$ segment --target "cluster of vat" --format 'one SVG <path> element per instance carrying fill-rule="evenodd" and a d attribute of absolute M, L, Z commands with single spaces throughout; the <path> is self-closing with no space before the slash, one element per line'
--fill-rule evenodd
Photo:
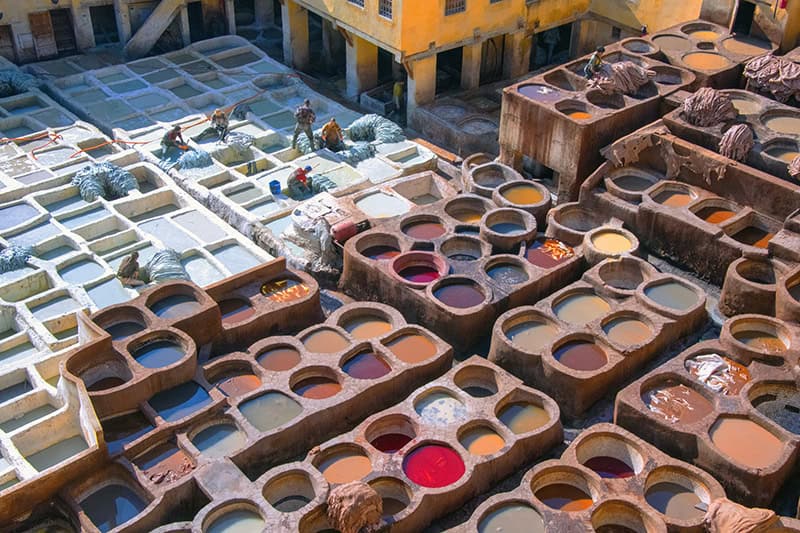
<path fill-rule="evenodd" d="M 673 458 L 619 427 L 611 424 L 597 424 L 581 433 L 569 446 L 559 459 L 540 463 L 525 475 L 519 487 L 511 491 L 490 497 L 475 510 L 465 529 L 482 533 L 542 533 L 546 531 L 595 531 L 603 533 L 640 533 L 702 530 L 706 509 L 713 500 L 725 496 L 724 490 L 712 476 L 700 469 Z"/>
<path fill-rule="evenodd" d="M 615 422 L 676 457 L 689 461 L 711 472 L 724 486 L 731 497 L 748 505 L 767 506 L 796 467 L 800 437 L 800 409 L 795 405 L 798 393 L 792 368 L 796 363 L 800 339 L 796 325 L 767 316 L 746 314 L 728 320 L 723 327 L 719 339 L 696 344 L 668 362 L 623 389 L 616 398 Z"/>
<path fill-rule="evenodd" d="M 707 318 L 705 293 L 692 283 L 672 275 L 661 274 L 645 261 L 631 257 L 605 260 L 585 273 L 582 279 L 531 306 L 518 307 L 501 315 L 494 324 L 489 359 L 523 379 L 526 383 L 541 389 L 557 401 L 563 413 L 569 416 L 579 415 L 600 398 L 632 375 L 643 365 L 671 344 L 699 329 Z"/>

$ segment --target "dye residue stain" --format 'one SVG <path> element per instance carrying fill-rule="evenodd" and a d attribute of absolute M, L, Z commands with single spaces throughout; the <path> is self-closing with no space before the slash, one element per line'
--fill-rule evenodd
<path fill-rule="evenodd" d="M 496 263 L 488 268 L 486 271 L 489 277 L 495 281 L 507 285 L 513 285 L 523 283 L 529 279 L 528 275 L 525 270 L 521 266 L 511 263 Z"/>
<path fill-rule="evenodd" d="M 594 234 L 591 239 L 594 246 L 600 251 L 609 254 L 618 254 L 630 251 L 633 247 L 633 243 L 623 234 L 613 231 L 601 231 Z"/>
<path fill-rule="evenodd" d="M 604 331 L 610 340 L 624 346 L 629 346 L 640 345 L 649 340 L 652 335 L 652 331 L 648 325 L 637 319 L 625 317 L 621 317 L 613 320 L 602 327 Z"/>
<path fill-rule="evenodd" d="M 307 350 L 316 353 L 334 353 L 339 352 L 347 348 L 350 344 L 348 340 L 336 331 L 331 329 L 323 328 L 315 331 L 305 336 L 302 341 Z"/>
<path fill-rule="evenodd" d="M 710 414 L 713 408 L 710 402 L 694 390 L 682 384 L 669 381 L 663 385 L 652 389 L 643 394 L 642 399 L 651 412 L 670 423 L 679 422 L 684 425 L 696 423 Z"/>
<path fill-rule="evenodd" d="M 226 325 L 241 322 L 250 318 L 255 315 L 255 310 L 249 302 L 243 299 L 233 298 L 224 300 L 218 303 L 222 316 L 222 323 Z"/>
<path fill-rule="evenodd" d="M 543 194 L 534 186 L 526 184 L 522 184 L 518 185 L 514 185 L 509 187 L 502 192 L 502 196 L 512 204 L 521 205 L 525 205 L 536 204 L 542 201 L 544 198 Z"/>
<path fill-rule="evenodd" d="M 373 260 L 389 260 L 399 255 L 401 251 L 397 248 L 392 246 L 372 246 L 362 251 L 361 254 L 366 257 Z"/>
<path fill-rule="evenodd" d="M 224 394 L 229 397 L 236 397 L 241 396 L 258 388 L 261 386 L 261 380 L 256 376 L 252 374 L 244 374 L 221 379 L 215 386 Z"/>
<path fill-rule="evenodd" d="M 672 309 L 680 311 L 685 311 L 690 309 L 698 303 L 699 299 L 696 293 L 681 283 L 670 281 L 649 286 L 644 291 L 646 296 L 659 305 Z"/>
<path fill-rule="evenodd" d="M 125 485 L 117 484 L 111 484 L 103 487 L 80 502 L 80 506 L 92 523 L 102 532 L 107 532 L 127 522 L 143 511 L 146 506 L 145 502 L 132 490 Z"/>
<path fill-rule="evenodd" d="M 515 434 L 524 434 L 535 430 L 546 425 L 550 421 L 550 417 L 543 408 L 529 403 L 521 402 L 508 404 L 499 412 L 498 416 L 499 420 Z"/>
<path fill-rule="evenodd" d="M 399 360 L 409 364 L 417 364 L 428 360 L 435 356 L 437 352 L 437 348 L 435 344 L 425 336 L 417 334 L 404 334 L 386 344 L 387 347 L 393 354 Z"/>
<path fill-rule="evenodd" d="M 296 280 L 290 279 L 284 279 L 282 280 L 276 280 L 268 282 L 262 285 L 260 290 L 261 294 L 270 300 L 277 303 L 285 303 L 298 300 L 310 294 L 311 290 L 307 285 Z"/>
<path fill-rule="evenodd" d="M 146 368 L 162 368 L 174 364 L 184 357 L 185 353 L 181 346 L 176 343 L 165 340 L 161 340 L 149 343 L 136 350 L 133 356 L 139 364 Z"/>
<path fill-rule="evenodd" d="M 661 513 L 675 520 L 690 520 L 694 521 L 701 520 L 705 515 L 705 511 L 698 508 L 703 502 L 694 492 L 680 484 L 669 482 L 661 482 L 655 484 L 646 491 L 645 498 L 648 504 Z"/>
<path fill-rule="evenodd" d="M 246 437 L 236 426 L 232 424 L 223 423 L 210 426 L 197 433 L 192 439 L 193 445 L 202 453 L 210 458 L 216 458 L 228 456 L 242 448 L 246 442 Z"/>
<path fill-rule="evenodd" d="M 478 527 L 478 533 L 545 533 L 545 526 L 542 516 L 533 508 L 527 505 L 519 503 L 503 505 L 490 513 L 479 522 Z"/>
<path fill-rule="evenodd" d="M 720 418 L 715 422 L 710 431 L 711 440 L 722 453 L 738 463 L 754 469 L 764 469 L 774 464 L 783 456 L 784 444 L 775 436 L 760 425 L 746 418 L 726 417 Z"/>
<path fill-rule="evenodd" d="M 133 461 L 146 478 L 155 484 L 168 484 L 188 475 L 194 470 L 196 466 L 193 460 L 182 450 L 170 443 L 165 443 L 147 452 Z"/>
<path fill-rule="evenodd" d="M 597 370 L 605 366 L 608 361 L 607 356 L 603 349 L 592 342 L 580 341 L 572 341 L 564 344 L 557 348 L 553 355 L 560 363 L 574 370 L 583 371 L 592 371 Z"/>
<path fill-rule="evenodd" d="M 498 434 L 490 428 L 483 426 L 479 426 L 466 431 L 458 440 L 466 450 L 472 455 L 476 455 L 481 456 L 494 454 L 500 451 L 505 445 L 504 439 Z"/>
<path fill-rule="evenodd" d="M 261 432 L 267 432 L 285 424 L 297 417 L 304 410 L 297 402 L 280 392 L 270 392 L 246 401 L 239 405 L 239 410 L 248 422 Z"/>
<path fill-rule="evenodd" d="M 173 320 L 186 317 L 199 311 L 202 307 L 200 303 L 191 296 L 185 295 L 173 295 L 162 299 L 153 304 L 150 308 L 156 315 L 164 319 Z"/>
<path fill-rule="evenodd" d="M 392 330 L 392 326 L 390 322 L 382 318 L 371 315 L 355 317 L 343 324 L 343 328 L 355 338 L 360 340 L 364 339 L 368 339 L 384 335 Z"/>
<path fill-rule="evenodd" d="M 369 443 L 378 450 L 384 453 L 391 454 L 395 453 L 401 450 L 406 444 L 412 440 L 410 436 L 400 433 L 386 433 L 375 438 Z"/>
<path fill-rule="evenodd" d="M 305 398 L 318 400 L 332 397 L 339 393 L 342 388 L 340 384 L 333 379 L 322 376 L 314 376 L 302 380 L 292 386 L 292 390 L 297 394 Z"/>
<path fill-rule="evenodd" d="M 479 305 L 485 301 L 485 295 L 475 284 L 461 283 L 451 283 L 453 284 L 443 285 L 434 291 L 434 296 L 440 301 L 448 306 L 460 309 L 465 309 Z"/>
<path fill-rule="evenodd" d="M 464 463 L 460 456 L 451 447 L 431 444 L 418 447 L 406 456 L 403 461 L 403 470 L 411 481 L 423 487 L 434 488 L 446 487 L 458 481 L 466 471 Z"/>
<path fill-rule="evenodd" d="M 301 360 L 301 355 L 295 348 L 289 347 L 278 347 L 264 352 L 258 356 L 257 361 L 264 369 L 275 371 L 286 371 L 296 366 Z"/>
<path fill-rule="evenodd" d="M 581 293 L 574 293 L 563 298 L 557 301 L 554 306 L 554 310 L 557 317 L 565 322 L 578 325 L 582 325 L 597 319 L 609 312 L 611 308 L 609 303 L 595 294 Z"/>
<path fill-rule="evenodd" d="M 352 357 L 346 361 L 342 367 L 345 373 L 357 379 L 376 379 L 384 376 L 390 372 L 391 368 L 382 358 L 371 352 L 362 352 Z"/>
<path fill-rule="evenodd" d="M 237 509 L 224 514 L 212 522 L 205 533 L 254 533 L 264 531 L 265 522 L 260 515 L 253 511 L 242 509 Z"/>
<path fill-rule="evenodd" d="M 781 339 L 776 336 L 766 332 L 758 330 L 745 330 L 734 332 L 733 336 L 735 339 L 753 349 L 763 351 L 778 353 L 783 352 L 787 350 L 787 346 Z"/>
<path fill-rule="evenodd" d="M 576 512 L 585 510 L 591 507 L 593 504 L 592 498 L 583 490 L 568 484 L 559 483 L 546 485 L 535 492 L 535 496 L 543 503 L 549 507 L 566 512 Z"/>
<path fill-rule="evenodd" d="M 410 237 L 419 240 L 430 240 L 435 239 L 441 236 L 446 232 L 445 228 L 441 223 L 425 221 L 420 221 L 409 224 L 403 227 L 402 231 Z"/>
<path fill-rule="evenodd" d="M 372 471 L 372 465 L 370 459 L 361 453 L 353 451 L 347 450 L 332 455 L 321 463 L 318 468 L 328 482 L 333 484 L 346 483 L 362 479 Z"/>
<path fill-rule="evenodd" d="M 715 353 L 699 355 L 686 360 L 684 364 L 687 371 L 707 388 L 715 392 L 728 396 L 738 395 L 741 390 L 751 380 L 751 375 L 746 367 L 728 358 Z"/>
<path fill-rule="evenodd" d="M 632 477 L 636 474 L 630 465 L 623 461 L 614 457 L 606 456 L 597 456 L 591 458 L 584 463 L 585 466 L 598 474 L 602 478 L 620 478 L 624 479 Z"/>
<path fill-rule="evenodd" d="M 574 249 L 562 242 L 555 239 L 538 239 L 525 251 L 525 257 L 531 264 L 548 269 L 555 267 L 574 256 Z"/>
<path fill-rule="evenodd" d="M 466 420 L 468 416 L 466 406 L 455 397 L 443 392 L 432 392 L 424 396 L 416 402 L 414 406 L 415 410 L 426 424 L 437 426 L 446 426 L 461 421 Z"/>

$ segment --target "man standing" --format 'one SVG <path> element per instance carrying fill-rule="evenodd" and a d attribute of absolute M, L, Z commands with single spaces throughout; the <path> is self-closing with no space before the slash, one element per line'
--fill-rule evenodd
<path fill-rule="evenodd" d="M 601 69 L 603 64 L 602 55 L 605 51 L 604 47 L 600 46 L 596 50 L 591 56 L 587 64 L 584 68 L 584 74 L 587 79 L 592 79 Z"/>
<path fill-rule="evenodd" d="M 322 129 L 322 133 L 323 147 L 330 149 L 332 151 L 337 152 L 343 149 L 343 133 L 341 128 L 336 121 L 335 118 L 331 118 L 329 122 L 324 125 Z"/>
<path fill-rule="evenodd" d="M 314 137 L 311 125 L 316 121 L 316 115 L 309 105 L 311 105 L 309 100 L 305 99 L 302 105 L 297 108 L 295 113 L 296 123 L 292 144 L 292 148 L 296 148 L 297 139 L 301 133 L 305 133 L 309 140 L 312 152 L 315 148 Z"/>
<path fill-rule="evenodd" d="M 218 135 L 221 142 L 224 142 L 226 136 L 227 136 L 229 125 L 229 120 L 224 110 L 220 109 L 216 109 L 212 115 L 210 119 L 212 127 L 215 129 Z"/>
<path fill-rule="evenodd" d="M 404 91 L 404 84 L 401 80 L 396 80 L 393 86 L 393 97 L 394 109 L 396 114 L 399 120 L 402 108 L 402 103 Z"/>

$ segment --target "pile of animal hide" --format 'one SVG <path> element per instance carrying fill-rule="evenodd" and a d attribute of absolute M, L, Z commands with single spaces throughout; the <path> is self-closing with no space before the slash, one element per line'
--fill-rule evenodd
<path fill-rule="evenodd" d="M 643 86 L 656 76 L 656 72 L 651 70 L 646 69 L 630 61 L 624 61 L 615 63 L 604 63 L 597 75 L 590 83 L 591 86 L 597 88 L 605 94 L 622 94 L 633 95 Z"/>
<path fill-rule="evenodd" d="M 784 103 L 794 96 L 800 102 L 800 65 L 782 57 L 775 57 L 772 53 L 754 58 L 745 64 L 744 75 L 748 82 L 748 86 L 773 95 L 777 101 Z"/>
<path fill-rule="evenodd" d="M 729 96 L 712 88 L 705 87 L 700 89 L 692 95 L 684 100 L 682 110 L 683 116 L 690 124 L 701 127 L 709 127 L 728 122 L 735 119 L 738 113 Z"/>
<path fill-rule="evenodd" d="M 724 156 L 737 161 L 744 161 L 752 148 L 754 144 L 753 132 L 749 126 L 745 124 L 738 124 L 726 131 L 721 140 L 719 146 L 719 153 Z"/>

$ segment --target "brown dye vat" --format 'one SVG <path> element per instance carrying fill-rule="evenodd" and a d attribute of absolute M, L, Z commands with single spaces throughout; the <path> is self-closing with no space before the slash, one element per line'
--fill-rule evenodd
<path fill-rule="evenodd" d="M 361 316 L 348 321 L 343 325 L 344 329 L 356 339 L 367 339 L 381 336 L 392 330 L 391 323 L 379 317 L 373 316 Z"/>
<path fill-rule="evenodd" d="M 723 41 L 723 48 L 733 53 L 741 55 L 761 55 L 770 51 L 771 48 L 770 43 L 750 38 L 743 36 L 735 35 Z"/>
<path fill-rule="evenodd" d="M 196 465 L 189 455 L 171 443 L 164 443 L 137 458 L 132 462 L 142 471 L 146 478 L 156 484 L 166 483 L 170 483 L 190 474 L 195 469 Z"/>
<path fill-rule="evenodd" d="M 451 307 L 462 309 L 473 307 L 481 304 L 485 299 L 484 294 L 476 287 L 471 284 L 459 283 L 455 283 L 442 286 L 434 291 L 434 296 L 443 303 Z"/>
<path fill-rule="evenodd" d="M 733 105 L 737 110 L 740 114 L 746 115 L 750 115 L 757 114 L 761 110 L 761 106 L 756 102 L 750 99 L 733 96 L 731 96 L 731 100 Z"/>
<path fill-rule="evenodd" d="M 696 293 L 681 283 L 673 281 L 668 281 L 649 286 L 644 291 L 646 296 L 659 305 L 680 311 L 686 311 L 698 303 L 698 297 Z"/>
<path fill-rule="evenodd" d="M 255 315 L 255 310 L 247 300 L 235 298 L 224 300 L 218 304 L 222 315 L 222 320 L 223 324 L 231 324 L 247 320 Z"/>
<path fill-rule="evenodd" d="M 622 317 L 613 320 L 604 326 L 603 329 L 609 339 L 621 345 L 638 345 L 643 343 L 649 339 L 652 335 L 652 331 L 648 325 L 641 321 L 633 318 Z"/>
<path fill-rule="evenodd" d="M 712 412 L 713 408 L 712 404 L 701 395 L 692 389 L 684 385 L 673 382 L 669 382 L 648 391 L 642 396 L 642 400 L 653 413 L 670 422 L 679 422 L 683 424 L 691 424 L 697 422 Z"/>
<path fill-rule="evenodd" d="M 556 316 L 561 320 L 572 324 L 581 325 L 588 323 L 607 313 L 611 308 L 608 302 L 594 294 L 582 293 L 574 293 L 561 299 L 555 304 L 554 309 Z"/>
<path fill-rule="evenodd" d="M 216 384 L 216 387 L 227 396 L 232 397 L 236 397 L 241 396 L 258 388 L 262 385 L 261 380 L 256 376 L 252 374 L 245 374 L 223 379 Z"/>
<path fill-rule="evenodd" d="M 541 407 L 529 403 L 520 402 L 507 405 L 498 413 L 498 419 L 514 433 L 519 434 L 527 433 L 545 425 L 550 421 L 550 417 L 547 412 Z"/>
<path fill-rule="evenodd" d="M 686 360 L 684 364 L 687 371 L 709 389 L 727 396 L 736 396 L 750 380 L 751 376 L 747 368 L 728 358 L 717 354 L 703 354 Z"/>
<path fill-rule="evenodd" d="M 591 342 L 581 341 L 573 341 L 565 344 L 556 349 L 553 356 L 562 364 L 572 369 L 580 371 L 592 371 L 602 368 L 608 361 L 607 357 L 602 348 Z"/>
<path fill-rule="evenodd" d="M 322 329 L 316 331 L 305 337 L 302 341 L 304 345 L 310 352 L 319 353 L 336 353 L 348 347 L 350 343 L 347 339 L 334 330 L 326 329 Z"/>
<path fill-rule="evenodd" d="M 412 238 L 420 240 L 430 240 L 442 236 L 446 231 L 445 227 L 441 224 L 436 222 L 421 221 L 411 223 L 403 227 L 402 230 L 405 234 Z"/>
<path fill-rule="evenodd" d="M 663 50 L 667 50 L 672 52 L 687 51 L 692 47 L 691 41 L 683 37 L 670 35 L 660 35 L 652 38 L 652 41 Z"/>
<path fill-rule="evenodd" d="M 463 447 L 472 455 L 491 455 L 501 450 L 505 445 L 504 439 L 489 427 L 479 426 L 465 432 L 459 439 Z"/>
<path fill-rule="evenodd" d="M 700 70 L 716 70 L 725 68 L 731 65 L 730 61 L 723 56 L 718 54 L 706 52 L 693 52 L 686 55 L 682 58 L 684 63 L 689 67 Z"/>
<path fill-rule="evenodd" d="M 545 526 L 542 516 L 533 508 L 527 505 L 518 503 L 504 505 L 489 513 L 478 525 L 478 533 L 545 533 Z"/>
<path fill-rule="evenodd" d="M 675 208 L 684 207 L 692 201 L 692 197 L 689 193 L 671 190 L 666 190 L 659 193 L 653 198 L 656 202 L 666 206 Z"/>
<path fill-rule="evenodd" d="M 767 248 L 769 242 L 775 234 L 754 226 L 748 226 L 735 234 L 731 237 L 738 241 L 748 245 L 760 248 Z"/>
<path fill-rule="evenodd" d="M 296 366 L 300 362 L 301 358 L 300 354 L 296 349 L 288 347 L 283 347 L 270 350 L 261 354 L 258 358 L 258 363 L 264 368 L 268 370 L 279 371 L 286 371 Z"/>
<path fill-rule="evenodd" d="M 541 488 L 535 492 L 535 496 L 546 505 L 549 507 L 566 512 L 578 512 L 590 508 L 593 504 L 591 497 L 584 491 L 574 486 L 562 483 L 555 483 Z"/>
<path fill-rule="evenodd" d="M 713 41 L 719 38 L 721 35 L 720 33 L 710 30 L 696 30 L 696 31 L 687 32 L 692 38 L 703 41 Z"/>
<path fill-rule="evenodd" d="M 300 299 L 310 294 L 310 288 L 305 284 L 292 279 L 286 279 L 267 282 L 262 285 L 260 290 L 262 294 L 272 301 L 279 303 L 285 303 Z"/>
<path fill-rule="evenodd" d="M 591 119 L 592 115 L 588 112 L 577 110 L 567 111 L 566 114 L 571 118 L 577 120 L 586 120 Z"/>
<path fill-rule="evenodd" d="M 761 350 L 773 352 L 781 352 L 786 351 L 787 347 L 782 340 L 775 336 L 765 332 L 756 330 L 743 330 L 737 332 L 733 335 L 736 340 L 757 350 Z"/>
<path fill-rule="evenodd" d="M 526 259 L 533 265 L 548 269 L 557 266 L 568 259 L 574 257 L 575 253 L 573 248 L 562 242 L 555 239 L 537 239 L 525 252 Z"/>
<path fill-rule="evenodd" d="M 739 463 L 752 468 L 766 468 L 774 464 L 781 458 L 784 446 L 778 438 L 758 424 L 746 418 L 722 417 L 714 423 L 710 432 L 711 440 L 721 452 Z"/>
<path fill-rule="evenodd" d="M 792 116 L 779 115 L 765 119 L 764 123 L 766 127 L 773 131 L 781 133 L 786 133 L 796 135 L 800 134 L 800 117 Z"/>
<path fill-rule="evenodd" d="M 776 158 L 781 160 L 787 163 L 791 163 L 796 157 L 800 156 L 800 152 L 797 151 L 799 150 L 777 146 L 775 147 L 766 148 L 765 152 L 769 155 Z"/>
<path fill-rule="evenodd" d="M 393 340 L 386 345 L 393 354 L 401 361 L 411 364 L 419 363 L 428 360 L 436 354 L 436 347 L 434 343 L 422 335 L 414 334 L 405 334 Z"/>
<path fill-rule="evenodd" d="M 320 464 L 319 469 L 328 482 L 334 484 L 346 483 L 362 479 L 372 471 L 372 465 L 369 457 L 352 452 L 342 452 L 334 455 L 324 461 Z"/>
<path fill-rule="evenodd" d="M 621 479 L 633 477 L 635 473 L 632 467 L 625 462 L 616 458 L 607 456 L 597 456 L 591 458 L 584 463 L 585 466 L 598 474 L 601 478 L 612 479 L 619 478 Z"/>
<path fill-rule="evenodd" d="M 505 333 L 508 338 L 527 351 L 533 352 L 537 352 L 549 345 L 556 337 L 558 332 L 557 328 L 552 324 L 536 321 L 530 321 L 521 323 L 511 327 Z"/>
<path fill-rule="evenodd" d="M 696 521 L 700 519 L 705 515 L 705 511 L 697 507 L 703 503 L 695 493 L 680 484 L 669 482 L 661 482 L 655 484 L 646 491 L 645 498 L 648 504 L 663 514 L 673 519 L 680 520 L 689 520 Z"/>
<path fill-rule="evenodd" d="M 322 376 L 315 376 L 304 379 L 292 386 L 292 390 L 305 398 L 312 399 L 325 399 L 336 395 L 342 390 L 342 386 L 333 379 Z"/>
<path fill-rule="evenodd" d="M 712 207 L 704 207 L 697 212 L 696 215 L 703 220 L 715 225 L 720 224 L 736 215 L 736 212 L 722 208 Z"/>
<path fill-rule="evenodd" d="M 535 204 L 540 202 L 545 198 L 537 188 L 527 184 L 521 184 L 509 187 L 502 192 L 502 195 L 505 199 L 514 204 L 521 205 Z"/>

